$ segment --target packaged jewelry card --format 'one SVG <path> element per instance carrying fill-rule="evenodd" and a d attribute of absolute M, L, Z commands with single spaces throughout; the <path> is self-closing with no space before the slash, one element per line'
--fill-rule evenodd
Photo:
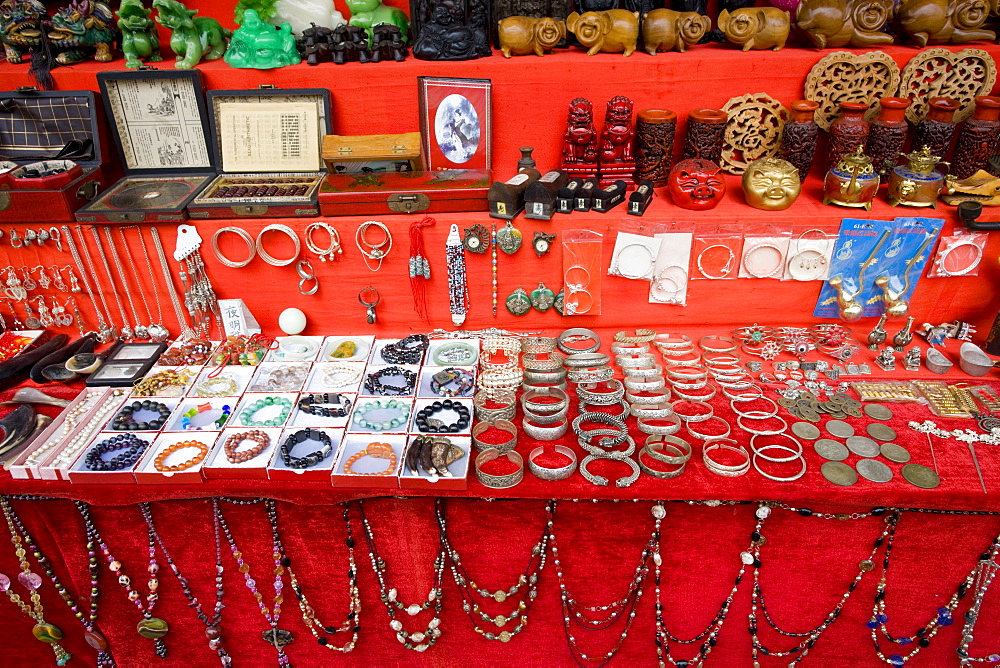
<path fill-rule="evenodd" d="M 223 430 L 219 435 L 215 448 L 202 468 L 203 476 L 209 478 L 268 479 L 268 466 L 279 443 L 282 431 L 280 428 L 262 428 L 231 427 Z"/>
<path fill-rule="evenodd" d="M 826 280 L 829 274 L 833 251 L 836 240 L 836 234 L 822 229 L 813 227 L 801 231 L 794 229 L 788 245 L 783 280 L 807 281 Z"/>
<path fill-rule="evenodd" d="M 350 421 L 357 398 L 357 394 L 351 394 L 332 392 L 323 392 L 319 393 L 305 392 L 300 395 L 289 423 L 290 427 L 318 427 L 338 429 L 344 429 Z"/>
<path fill-rule="evenodd" d="M 227 397 L 223 398 L 188 398 L 180 402 L 167 422 L 164 428 L 164 432 L 185 432 L 218 431 L 227 426 L 230 417 L 237 402 L 237 397 Z"/>
<path fill-rule="evenodd" d="M 311 374 L 305 385 L 304 392 L 330 392 L 357 393 L 365 376 L 366 363 L 362 362 L 348 362 L 342 363 L 333 362 L 329 363 L 317 363 L 313 365 Z"/>
<path fill-rule="evenodd" d="M 893 233 L 888 242 L 881 265 L 875 267 L 874 294 L 881 300 L 866 306 L 865 315 L 879 315 L 885 313 L 892 317 L 902 317 L 909 312 L 909 302 L 926 265 L 931 257 L 931 251 L 945 223 L 942 219 L 911 217 L 900 217 L 893 220 Z"/>
<path fill-rule="evenodd" d="M 344 437 L 342 429 L 318 428 L 287 428 L 283 432 L 271 460 L 268 471 L 269 479 L 289 481 L 328 481 Z"/>
<path fill-rule="evenodd" d="M 136 483 L 134 472 L 139 463 L 157 436 L 149 433 L 125 434 L 110 432 L 99 432 L 88 444 L 83 453 L 67 471 L 67 478 L 75 484 L 111 483 L 120 484 Z"/>
<path fill-rule="evenodd" d="M 661 239 L 628 232 L 619 231 L 617 235 L 608 272 L 609 275 L 632 279 L 651 280 L 656 260 L 660 249 Z"/>
<path fill-rule="evenodd" d="M 347 434 L 345 438 L 332 474 L 332 483 L 334 487 L 371 488 L 398 488 L 399 484 L 398 478 L 407 441 L 406 435 L 377 435 Z"/>
<path fill-rule="evenodd" d="M 788 251 L 791 232 L 787 229 L 782 230 L 772 225 L 748 226 L 744 232 L 743 246 L 738 275 L 739 278 L 767 278 L 780 279 L 784 276 L 785 261 Z"/>
<path fill-rule="evenodd" d="M 231 397 L 237 400 L 246 390 L 256 371 L 255 367 L 230 366 L 221 368 L 215 367 L 208 367 L 203 370 L 192 385 L 188 393 L 188 397 Z"/>
<path fill-rule="evenodd" d="M 603 236 L 590 230 L 567 230 L 562 234 L 563 268 L 562 314 L 566 316 L 577 315 L 601 315 L 602 254 Z M 559 309 L 560 300 L 557 296 L 556 308 Z"/>
<path fill-rule="evenodd" d="M 322 351 L 319 357 L 319 361 L 334 362 L 365 361 L 369 358 L 372 346 L 375 340 L 374 336 L 330 336 L 325 339 Z"/>
<path fill-rule="evenodd" d="M 686 305 L 690 259 L 693 240 L 693 226 L 684 224 L 672 223 L 669 227 L 670 231 L 657 233 L 654 235 L 661 242 L 654 266 L 648 300 L 652 304 L 663 304 Z"/>
<path fill-rule="evenodd" d="M 842 220 L 838 237 L 833 252 L 828 278 L 822 285 L 813 316 L 823 318 L 839 317 L 849 323 L 858 320 L 866 310 L 866 304 L 873 295 L 874 282 L 886 248 L 886 243 L 892 233 L 893 222 L 874 219 L 847 219 Z"/>
<path fill-rule="evenodd" d="M 449 367 L 424 367 L 421 371 L 417 394 L 421 398 L 472 398 L 475 391 L 476 366 L 470 366 L 464 367 L 453 366 Z"/>
<path fill-rule="evenodd" d="M 692 244 L 690 278 L 716 280 L 737 278 L 743 242 L 743 229 L 741 224 L 713 224 L 709 226 L 698 226 Z"/>
<path fill-rule="evenodd" d="M 979 232 L 969 232 L 956 228 L 952 235 L 941 237 L 928 276 L 932 278 L 959 276 L 976 276 L 983 259 L 988 238 L 988 234 Z"/>
<path fill-rule="evenodd" d="M 202 481 L 202 468 L 216 445 L 219 435 L 219 431 L 204 431 L 195 433 L 166 433 L 159 435 L 146 452 L 135 471 L 136 482 L 140 484 L 183 484 L 198 483 Z"/>
<path fill-rule="evenodd" d="M 448 490 L 467 490 L 467 476 L 470 463 L 471 441 L 470 437 L 436 434 L 410 436 L 399 473 L 399 487 L 405 489 Z"/>

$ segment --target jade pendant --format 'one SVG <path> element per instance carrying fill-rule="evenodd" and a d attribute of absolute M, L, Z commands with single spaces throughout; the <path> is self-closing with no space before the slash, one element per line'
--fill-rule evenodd
<path fill-rule="evenodd" d="M 564 310 L 565 288 L 561 288 L 559 293 L 556 296 L 553 305 L 554 309 L 561 315 L 565 315 Z"/>
<path fill-rule="evenodd" d="M 496 232 L 496 242 L 499 248 L 508 255 L 512 255 L 521 247 L 522 241 L 522 235 L 521 231 L 514 227 L 508 220 L 504 227 Z"/>
<path fill-rule="evenodd" d="M 514 316 L 522 316 L 527 314 L 531 309 L 532 304 L 525 290 L 521 286 L 508 296 L 505 302 L 507 310 Z"/>
<path fill-rule="evenodd" d="M 550 309 L 554 304 L 556 297 L 554 292 L 546 287 L 540 282 L 537 289 L 531 292 L 530 297 L 531 305 L 538 311 L 543 313 Z"/>

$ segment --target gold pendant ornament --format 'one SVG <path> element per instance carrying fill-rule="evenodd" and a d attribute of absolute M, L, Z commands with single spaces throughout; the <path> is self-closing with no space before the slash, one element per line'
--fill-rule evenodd
<path fill-rule="evenodd" d="M 522 316 L 527 314 L 531 310 L 532 304 L 527 293 L 522 287 L 518 287 L 510 296 L 508 296 L 505 302 L 507 310 L 514 316 Z"/>

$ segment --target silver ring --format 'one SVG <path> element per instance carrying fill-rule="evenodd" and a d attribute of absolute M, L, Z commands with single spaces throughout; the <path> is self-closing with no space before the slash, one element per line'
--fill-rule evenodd
<path fill-rule="evenodd" d="M 566 479 L 570 477 L 576 469 L 577 465 L 577 457 L 574 451 L 570 448 L 560 445 L 555 445 L 554 448 L 556 452 L 570 458 L 571 462 L 567 465 L 560 468 L 549 468 L 538 465 L 533 460 L 544 452 L 545 446 L 540 446 L 532 450 L 528 456 L 528 466 L 530 471 L 537 477 L 543 480 L 550 481 L 557 481 Z"/>

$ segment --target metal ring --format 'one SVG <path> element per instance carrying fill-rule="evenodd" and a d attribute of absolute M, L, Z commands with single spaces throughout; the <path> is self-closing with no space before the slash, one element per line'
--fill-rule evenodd
<path fill-rule="evenodd" d="M 276 266 L 286 266 L 292 263 L 299 257 L 301 250 L 301 244 L 298 235 L 293 229 L 286 225 L 274 223 L 266 226 L 258 233 L 256 241 L 257 253 L 259 257 L 269 264 Z M 277 259 L 267 253 L 264 248 L 262 242 L 263 236 L 270 231 L 278 231 L 287 235 L 293 240 L 295 248 L 294 254 L 291 258 L 285 259 Z"/>
<path fill-rule="evenodd" d="M 212 248 L 216 257 L 223 265 L 233 268 L 241 268 L 247 266 L 257 254 L 257 245 L 253 237 L 245 230 L 239 227 L 230 226 L 218 229 L 212 236 Z M 248 257 L 242 261 L 234 261 L 223 255 L 219 248 L 218 239 L 225 232 L 234 233 L 246 243 L 248 248 Z"/>
<path fill-rule="evenodd" d="M 370 286 L 359 292 L 358 298 L 360 303 L 364 306 L 369 307 L 373 307 L 378 305 L 380 301 L 380 295 L 376 289 Z M 366 293 L 374 293 L 374 301 L 369 302 L 365 300 Z"/>

